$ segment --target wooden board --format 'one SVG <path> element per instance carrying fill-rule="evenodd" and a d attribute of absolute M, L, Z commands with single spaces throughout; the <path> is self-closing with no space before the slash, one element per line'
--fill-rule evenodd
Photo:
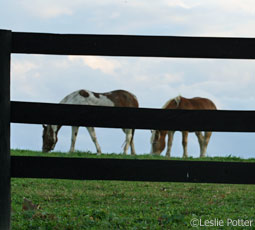
<path fill-rule="evenodd" d="M 10 189 L 10 127 L 10 63 L 11 41 L 11 31 L 0 30 L 0 88 L 0 229 L 10 229 L 10 212 L 11 208 Z"/>
<path fill-rule="evenodd" d="M 29 157 L 11 156 L 11 176 L 19 178 L 44 178 L 67 179 L 90 180 L 116 180 L 129 181 L 174 182 L 210 183 L 246 184 L 255 184 L 255 177 L 253 176 L 255 172 L 255 163 L 227 162 L 188 161 L 166 160 L 150 160 L 116 159 L 103 159 L 81 158 L 44 157 Z"/>
<path fill-rule="evenodd" d="M 247 111 L 205 110 L 176 110 L 136 108 L 113 107 L 59 104 L 42 103 L 20 102 L 11 102 L 11 122 L 16 123 L 41 124 L 52 124 L 69 125 L 93 127 L 123 128 L 146 129 L 173 130 L 206 131 L 237 132 L 255 132 L 255 111 Z"/>
<path fill-rule="evenodd" d="M 187 37 L 165 36 L 145 36 L 123 35 L 95 35 L 61 34 L 35 33 L 13 32 L 12 49 L 12 53 L 45 54 L 68 55 L 93 55 L 116 56 L 129 56 L 152 57 L 167 57 L 202 58 L 255 59 L 255 38 L 232 38 L 210 37 Z"/>

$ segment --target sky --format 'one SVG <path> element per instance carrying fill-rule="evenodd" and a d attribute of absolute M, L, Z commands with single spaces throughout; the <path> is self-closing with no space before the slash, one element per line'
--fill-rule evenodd
<path fill-rule="evenodd" d="M 82 56 L 32 55 L 13 54 L 11 58 L 11 100 L 24 101 L 57 103 L 68 94 L 79 89 L 85 89 L 97 92 L 106 92 L 118 89 L 125 89 L 136 95 L 141 107 L 152 108 L 161 108 L 166 101 L 179 95 L 190 98 L 197 96 L 210 98 L 219 109 L 232 110 L 255 110 L 255 95 L 254 91 L 255 81 L 255 66 L 253 60 L 194 59 L 178 58 L 151 58 L 129 57 Z M 21 0 L 0 1 L 0 28 L 19 32 L 35 32 L 81 34 L 109 34 L 142 35 L 187 36 L 233 37 L 255 37 L 255 2 L 251 0 L 160 0 L 156 1 L 148 0 L 107 0 L 103 1 L 69 0 Z M 207 152 L 208 156 L 235 156 L 245 158 L 255 157 L 255 133 L 244 133 L 214 132 L 210 141 Z M 42 125 L 11 124 L 11 149 L 20 149 L 41 150 L 42 144 Z M 125 137 L 123 132 L 119 129 L 96 128 L 98 141 L 104 153 L 121 153 Z M 138 154 L 145 154 L 150 152 L 150 138 L 151 132 L 147 130 L 136 130 L 135 137 L 136 150 Z M 95 147 L 85 128 L 80 128 L 76 145 L 76 150 L 95 152 Z M 63 127 L 59 133 L 59 140 L 54 151 L 68 152 L 70 147 L 71 127 Z M 192 132 L 189 136 L 188 149 L 188 155 L 195 157 L 199 157 L 199 146 L 195 136 Z M 173 143 L 172 156 L 182 157 L 181 132 L 176 132 Z"/>

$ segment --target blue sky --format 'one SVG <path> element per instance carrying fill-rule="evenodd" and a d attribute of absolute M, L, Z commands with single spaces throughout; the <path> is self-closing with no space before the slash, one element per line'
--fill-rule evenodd
<path fill-rule="evenodd" d="M 127 89 L 137 96 L 141 107 L 160 108 L 167 100 L 180 94 L 186 97 L 202 96 L 212 99 L 219 109 L 244 110 L 255 110 L 255 95 L 254 91 L 255 81 L 255 66 L 253 60 L 224 60 L 200 59 L 102 57 L 98 56 L 12 55 L 11 78 L 11 100 L 49 102 L 56 103 L 71 92 L 82 88 L 97 92 L 105 92 L 117 89 Z M 192 36 L 251 37 L 255 37 L 255 2 L 250 0 L 209 0 L 205 1 L 197 0 L 175 0 L 141 1 L 120 0 L 90 1 L 78 0 L 66 1 L 50 0 L 39 1 L 25 0 L 21 1 L 12 0 L 0 2 L 0 28 L 16 31 L 33 32 L 67 33 L 88 34 L 124 34 L 147 35 Z M 231 155 L 245 157 L 255 157 L 255 135 L 251 133 L 214 133 L 208 147 L 208 156 L 220 156 Z M 42 140 L 42 127 L 38 125 L 13 124 L 11 128 L 11 147 L 37 150 L 41 150 Z M 110 152 L 121 153 L 124 136 L 121 130 L 96 128 L 97 136 L 103 152 Z M 150 130 L 137 130 L 135 138 L 136 149 L 139 154 L 148 153 L 150 149 Z M 76 148 L 82 151 L 89 151 L 94 152 L 95 148 L 84 128 L 79 131 Z M 55 150 L 68 151 L 70 146 L 70 127 L 63 127 L 59 134 L 59 140 Z M 199 156 L 199 148 L 195 135 L 190 133 L 188 148 L 189 155 L 195 157 Z M 175 136 L 173 145 L 172 156 L 182 156 L 181 139 L 181 133 L 177 132 Z"/>

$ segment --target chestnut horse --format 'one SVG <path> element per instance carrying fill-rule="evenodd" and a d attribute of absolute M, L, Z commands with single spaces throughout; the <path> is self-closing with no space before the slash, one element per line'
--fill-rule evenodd
<path fill-rule="evenodd" d="M 74 92 L 68 95 L 61 100 L 60 103 L 65 104 L 72 104 L 89 105 L 104 106 L 127 107 L 138 107 L 139 105 L 136 96 L 127 91 L 121 90 L 117 90 L 105 93 L 96 93 L 86 90 L 82 89 Z M 48 152 L 54 149 L 58 139 L 57 135 L 62 125 L 43 125 L 43 141 L 42 152 Z M 122 129 L 126 135 L 124 150 L 124 154 L 127 154 L 130 145 L 131 147 L 131 154 L 135 156 L 135 150 L 133 140 L 134 130 L 128 129 Z M 96 137 L 95 131 L 93 127 L 86 127 L 96 147 L 97 153 L 99 154 L 101 153 L 101 149 Z M 72 126 L 72 131 L 70 152 L 74 152 L 75 145 L 76 139 L 78 132 L 79 127 L 75 126 Z"/>
<path fill-rule="evenodd" d="M 202 110 L 215 110 L 217 109 L 214 103 L 210 100 L 206 98 L 197 97 L 189 99 L 181 96 L 177 97 L 166 102 L 162 109 L 169 109 Z M 165 146 L 165 140 L 167 134 L 168 136 L 167 148 L 166 155 L 168 157 L 170 157 L 171 148 L 174 134 L 174 131 L 160 130 L 153 130 L 151 138 L 151 154 L 160 155 L 163 150 L 164 150 Z M 200 147 L 200 157 L 205 157 L 206 151 L 212 132 L 205 131 L 204 134 L 200 131 L 196 131 L 195 133 L 198 139 Z M 188 157 L 187 150 L 188 135 L 188 131 L 182 131 L 183 157 Z"/>

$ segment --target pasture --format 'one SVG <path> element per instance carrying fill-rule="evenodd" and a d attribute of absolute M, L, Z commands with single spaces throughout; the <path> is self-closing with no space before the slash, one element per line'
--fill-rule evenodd
<path fill-rule="evenodd" d="M 192 229 L 190 222 L 195 218 L 201 220 L 204 225 L 206 220 L 220 220 L 224 221 L 224 227 L 208 227 L 202 226 L 193 229 L 255 229 L 255 185 L 250 185 L 175 183 L 142 182 L 102 181 L 61 180 L 45 179 L 23 179 L 11 178 L 12 214 L 12 229 L 62 229 L 166 229 Z M 61 153 L 45 153 L 22 150 L 12 150 L 11 154 L 17 156 L 75 157 L 104 158 L 149 159 L 154 159 L 167 160 L 165 157 L 145 155 L 131 156 L 125 156 L 118 154 L 102 154 L 100 157 L 95 154 L 89 153 L 76 152 L 71 154 Z M 255 158 L 246 160 L 229 156 L 225 158 L 204 158 L 200 159 L 188 158 L 188 160 L 215 161 L 240 161 L 255 162 Z M 246 220 L 253 221 L 251 227 L 245 227 L 227 226 L 227 219 L 238 220 Z M 37 206 L 35 207 L 26 207 L 24 201 L 24 197 Z M 177 160 L 183 160 L 180 158 L 170 158 Z"/>

